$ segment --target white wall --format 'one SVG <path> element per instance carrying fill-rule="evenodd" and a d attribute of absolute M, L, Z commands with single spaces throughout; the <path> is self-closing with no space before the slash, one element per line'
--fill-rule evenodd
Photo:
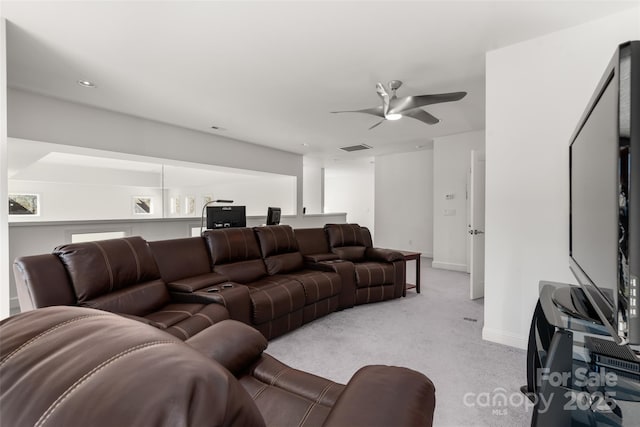
<path fill-rule="evenodd" d="M 25 215 L 11 215 L 8 219 L 12 222 L 39 221 L 60 221 L 97 219 L 148 218 L 162 218 L 162 190 L 158 187 L 121 186 L 90 184 L 50 182 L 12 182 L 9 186 L 10 193 L 27 194 L 39 194 L 40 215 L 36 217 Z M 133 197 L 150 197 L 152 209 L 151 214 L 133 215 Z"/>
<path fill-rule="evenodd" d="M 433 218 L 434 222 L 433 267 L 461 271 L 467 271 L 468 263 L 467 247 L 468 239 L 468 211 L 467 188 L 470 165 L 470 154 L 472 150 L 483 150 L 485 146 L 485 138 L 484 131 L 475 131 L 438 138 L 434 139 L 434 176 L 433 205 L 434 211 Z M 453 199 L 446 199 L 446 195 L 452 195 Z"/>
<path fill-rule="evenodd" d="M 375 158 L 375 216 L 376 246 L 396 249 L 418 251 L 425 257 L 433 257 L 433 149 L 423 149 L 423 150 L 379 156 Z"/>
<path fill-rule="evenodd" d="M 487 98 L 486 103 L 486 228 L 485 313 L 483 339 L 525 348 L 530 320 L 538 295 L 538 281 L 543 280 L 575 283 L 568 267 L 568 147 L 569 139 L 618 43 L 640 38 L 640 8 L 638 8 L 515 45 L 489 52 L 486 59 Z"/>
<path fill-rule="evenodd" d="M 324 186 L 323 173 L 323 164 L 321 160 L 305 156 L 303 159 L 303 205 L 306 209 L 306 214 L 315 214 L 323 212 L 323 190 Z"/>
<path fill-rule="evenodd" d="M 373 158 L 364 158 L 356 160 L 344 160 L 325 166 L 325 212 L 345 212 L 347 216 L 347 222 L 354 223 L 370 228 L 373 236 L 374 232 L 374 169 Z"/>
<path fill-rule="evenodd" d="M 43 96 L 17 89 L 8 89 L 8 134 L 12 137 L 30 140 L 85 147 L 160 158 L 292 175 L 297 177 L 297 211 L 301 213 L 302 201 L 302 156 L 295 154 L 258 145 L 127 115 Z"/>

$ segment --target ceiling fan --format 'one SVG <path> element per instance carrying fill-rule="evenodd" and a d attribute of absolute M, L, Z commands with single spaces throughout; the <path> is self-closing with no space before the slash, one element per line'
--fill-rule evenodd
<path fill-rule="evenodd" d="M 437 124 L 440 120 L 429 113 L 420 108 L 424 106 L 439 103 L 457 101 L 466 96 L 467 92 L 454 92 L 450 93 L 409 96 L 398 98 L 395 91 L 402 86 L 402 81 L 398 80 L 392 80 L 387 84 L 392 93 L 391 97 L 381 82 L 376 83 L 376 91 L 382 100 L 382 105 L 377 107 L 359 110 L 337 111 L 331 113 L 338 113 L 353 112 L 371 114 L 382 118 L 382 120 L 370 127 L 371 130 L 386 120 L 398 120 L 403 117 L 410 117 L 430 125 Z"/>

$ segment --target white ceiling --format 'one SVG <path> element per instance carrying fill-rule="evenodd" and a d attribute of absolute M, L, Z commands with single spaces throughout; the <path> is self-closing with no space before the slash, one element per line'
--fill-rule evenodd
<path fill-rule="evenodd" d="M 484 93 L 485 52 L 628 9 L 639 1 L 608 1 L 436 1 L 316 2 L 230 1 L 156 2 L 92 1 L 2 2 L 2 14 L 8 21 L 7 49 L 9 86 L 289 151 L 328 158 L 373 155 L 410 150 L 429 145 L 434 137 L 484 129 Z M 405 81 L 397 96 L 467 90 L 468 96 L 457 102 L 430 106 L 425 109 L 442 120 L 433 127 L 408 118 L 367 130 L 378 118 L 362 114 L 330 114 L 330 111 L 369 108 L 380 104 L 374 84 L 396 79 Z M 338 147 L 365 143 L 375 148 L 366 152 L 344 153 Z M 75 84 L 78 79 L 92 80 L 98 88 L 87 89 Z M 212 131 L 211 125 L 222 127 L 224 131 Z"/>

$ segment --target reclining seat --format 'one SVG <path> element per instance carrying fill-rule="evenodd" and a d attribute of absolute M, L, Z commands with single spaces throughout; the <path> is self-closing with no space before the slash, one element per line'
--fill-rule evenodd
<path fill-rule="evenodd" d="M 150 248 L 162 278 L 167 284 L 170 290 L 186 294 L 195 292 L 200 289 L 219 284 L 229 280 L 225 276 L 211 272 L 210 258 L 206 244 L 201 237 L 182 238 L 147 242 Z"/>
<path fill-rule="evenodd" d="M 355 300 L 356 305 L 387 300 L 400 297 L 404 294 L 406 277 L 405 262 L 401 253 L 391 250 L 372 247 L 369 230 L 356 224 L 326 224 L 325 229 L 331 250 L 343 260 L 352 261 L 355 266 L 356 295 Z"/>
<path fill-rule="evenodd" d="M 250 228 L 225 228 L 205 231 L 203 235 L 208 245 L 214 272 L 228 277 L 230 281 L 248 286 L 251 305 L 251 325 L 258 329 L 268 340 L 302 326 L 303 318 L 303 308 L 305 304 L 305 292 L 301 282 L 286 276 L 269 276 L 261 255 L 254 231 Z"/>
<path fill-rule="evenodd" d="M 160 277 L 157 265 L 145 240 L 140 237 L 125 238 L 63 245 L 56 248 L 53 252 L 65 266 L 77 299 L 77 305 L 89 307 L 124 315 L 154 326 L 184 340 L 212 325 L 229 317 L 226 309 L 219 304 L 185 303 L 173 303 L 166 284 Z"/>
<path fill-rule="evenodd" d="M 0 395 L 0 410 L 4 426 L 36 425 L 121 426 L 271 426 L 330 427 L 353 426 L 432 426 L 435 403 L 435 389 L 433 383 L 421 373 L 402 367 L 374 365 L 362 368 L 344 385 L 287 366 L 264 352 L 268 343 L 259 332 L 243 323 L 231 320 L 219 322 L 184 342 L 154 328 L 113 314 L 86 308 L 57 306 L 28 311 L 0 321 L 0 377 L 7 386 Z"/>
<path fill-rule="evenodd" d="M 177 338 L 147 325 L 107 312 L 78 307 L 53 306 L 24 312 L 0 322 L 0 375 L 4 385 L 0 398 L 0 410 L 3 426 L 87 426 L 98 427 L 129 426 L 180 427 L 197 426 L 264 426 L 264 420 L 251 398 L 229 371 Z"/>
<path fill-rule="evenodd" d="M 216 303 L 221 304 L 228 310 L 230 318 L 250 324 L 250 302 L 248 290 L 245 286 L 235 286 L 229 282 L 228 277 L 212 271 L 211 259 L 205 240 L 201 237 L 187 237 L 189 238 L 172 239 L 147 242 L 158 266 L 162 278 L 167 284 L 171 295 L 182 302 L 207 303 Z M 224 292 L 220 292 L 223 288 Z"/>
<path fill-rule="evenodd" d="M 314 269 L 320 269 L 328 271 L 335 271 L 340 275 L 342 286 L 338 309 L 340 310 L 353 307 L 355 303 L 356 290 L 355 283 L 355 273 L 353 263 L 341 260 L 339 256 L 332 252 L 328 244 L 326 233 L 323 227 L 309 228 L 295 229 L 294 232 L 300 253 L 302 254 L 305 265 Z"/>
<path fill-rule="evenodd" d="M 321 271 L 304 268 L 303 257 L 298 248 L 297 241 L 292 228 L 286 224 L 277 226 L 255 227 L 254 230 L 259 243 L 263 259 L 269 275 L 274 276 L 286 276 L 294 279 L 302 284 L 305 294 L 305 303 L 303 313 L 303 323 L 307 323 L 337 310 L 341 291 L 341 279 L 339 274 L 333 271 Z"/>

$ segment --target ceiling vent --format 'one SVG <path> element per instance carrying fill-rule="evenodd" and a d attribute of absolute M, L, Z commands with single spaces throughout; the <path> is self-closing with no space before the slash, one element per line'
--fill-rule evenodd
<path fill-rule="evenodd" d="M 349 146 L 345 147 L 341 147 L 340 149 L 348 152 L 371 149 L 372 147 L 365 144 L 360 144 L 358 145 Z"/>

